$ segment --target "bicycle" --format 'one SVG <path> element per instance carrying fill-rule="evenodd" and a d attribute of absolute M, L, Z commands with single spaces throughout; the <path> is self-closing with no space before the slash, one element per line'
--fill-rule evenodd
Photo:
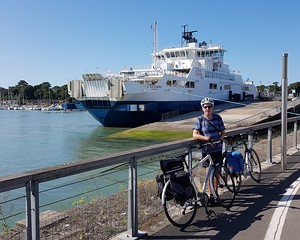
<path fill-rule="evenodd" d="M 226 173 L 227 177 L 231 178 L 231 182 L 226 180 L 223 173 L 221 175 L 221 167 L 214 163 L 209 153 L 205 158 L 203 158 L 193 167 L 190 161 L 188 165 L 187 160 L 191 160 L 193 159 L 186 159 L 189 153 L 185 153 L 172 159 L 160 161 L 161 169 L 163 172 L 166 182 L 162 192 L 162 204 L 167 218 L 174 226 L 181 227 L 186 227 L 192 222 L 196 214 L 198 206 L 204 206 L 208 219 L 214 214 L 214 211 L 208 209 L 208 195 L 206 191 L 209 181 L 211 193 L 218 204 L 228 209 L 232 206 L 236 192 L 233 178 L 228 169 L 223 169 Z M 172 179 L 183 172 L 188 176 L 189 183 L 192 185 L 192 195 L 185 199 L 178 199 L 172 188 Z M 193 174 L 194 169 L 209 159 L 208 171 L 205 176 L 205 180 L 201 191 L 198 190 Z M 216 179 L 218 188 L 215 190 L 214 183 L 214 179 Z M 201 146 L 206 146 L 216 144 L 216 143 L 209 143 Z"/>
<path fill-rule="evenodd" d="M 248 146 L 246 140 L 242 139 L 242 143 L 244 147 L 244 152 L 243 156 L 244 158 L 244 163 L 243 170 L 239 172 L 234 172 L 233 175 L 235 179 L 235 183 L 236 191 L 239 192 L 241 186 L 242 180 L 242 176 L 243 176 L 245 180 L 249 175 L 255 181 L 259 183 L 261 179 L 261 163 L 259 157 L 257 153 L 253 148 Z M 231 151 L 235 151 L 235 146 L 232 141 L 232 138 L 226 137 L 225 138 L 226 143 L 227 141 L 227 145 L 231 145 Z M 230 168 L 228 164 L 227 154 L 227 150 L 223 153 L 224 155 L 223 159 L 224 166 L 230 170 Z"/>

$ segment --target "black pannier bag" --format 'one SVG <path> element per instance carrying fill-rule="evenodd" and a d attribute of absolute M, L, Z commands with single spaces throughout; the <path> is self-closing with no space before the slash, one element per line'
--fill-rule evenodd
<path fill-rule="evenodd" d="M 184 170 L 184 164 L 182 160 L 180 159 L 175 158 L 173 159 L 161 160 L 160 162 L 160 166 L 163 173 L 166 174 L 174 173 L 180 171 Z"/>
<path fill-rule="evenodd" d="M 162 198 L 162 194 L 164 186 L 165 186 L 166 180 L 164 174 L 160 174 L 162 175 L 158 175 L 156 176 L 157 188 L 157 196 L 160 198 Z M 165 200 L 167 201 L 173 199 L 173 195 L 169 190 L 170 188 L 168 187 L 167 191 L 166 189 Z"/>
<path fill-rule="evenodd" d="M 170 180 L 170 189 L 171 193 L 167 191 L 166 196 L 170 196 L 175 197 L 176 200 L 180 202 L 184 202 L 192 197 L 194 193 L 194 189 L 192 183 L 191 185 L 190 177 L 188 173 L 184 171 L 184 164 L 182 159 L 174 158 L 173 159 L 161 160 L 160 163 L 161 169 L 163 172 L 165 176 L 167 176 Z M 160 177 L 164 180 L 164 176 Z"/>
<path fill-rule="evenodd" d="M 189 173 L 188 173 L 184 171 L 181 171 L 170 175 L 171 189 L 175 199 L 180 202 L 184 202 L 189 199 L 193 197 L 195 191 L 190 179 Z"/>

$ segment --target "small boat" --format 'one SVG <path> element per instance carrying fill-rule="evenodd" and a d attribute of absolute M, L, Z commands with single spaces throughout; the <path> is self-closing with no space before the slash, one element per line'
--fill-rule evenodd
<path fill-rule="evenodd" d="M 42 108 L 41 110 L 44 111 L 60 111 L 65 110 L 59 105 L 52 104 L 51 106 Z"/>
<path fill-rule="evenodd" d="M 154 45 L 153 62 L 150 68 L 144 69 L 133 69 L 135 68 L 124 69 L 118 74 L 108 74 L 104 76 L 98 73 L 89 73 L 83 74 L 83 80 L 73 80 L 68 83 L 69 94 L 80 102 L 85 109 L 97 120 L 104 126 L 111 127 L 134 127 L 161 120 L 165 115 L 181 114 L 201 109 L 199 103 L 203 97 L 208 97 L 213 98 L 217 104 L 223 101 L 240 101 L 244 100 L 251 101 L 255 100 L 257 96 L 256 88 L 252 81 L 248 80 L 244 81 L 238 71 L 231 71 L 228 65 L 224 63 L 224 58 L 225 50 L 222 45 L 203 42 L 199 43 L 194 36 L 195 31 L 188 31 L 187 25 L 183 26 L 182 43 L 179 47 L 166 48 L 160 51 L 156 50 L 156 22 L 154 25 Z"/>

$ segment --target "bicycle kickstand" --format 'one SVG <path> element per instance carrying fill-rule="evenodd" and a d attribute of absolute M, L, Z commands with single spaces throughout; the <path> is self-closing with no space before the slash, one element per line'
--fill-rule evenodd
<path fill-rule="evenodd" d="M 210 219 L 215 216 L 216 216 L 216 215 L 215 211 L 211 210 L 208 209 L 208 197 L 206 193 L 204 193 L 202 197 L 201 195 L 201 200 L 200 200 L 202 204 L 203 206 L 204 204 L 206 215 L 207 213 L 206 219 Z"/>

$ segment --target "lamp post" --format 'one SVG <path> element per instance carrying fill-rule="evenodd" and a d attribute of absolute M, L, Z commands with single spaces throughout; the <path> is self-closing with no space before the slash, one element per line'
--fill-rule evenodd
<path fill-rule="evenodd" d="M 287 66 L 288 54 L 284 52 L 282 60 L 282 105 L 281 118 L 282 122 L 281 129 L 281 162 L 282 170 L 286 170 L 287 166 L 287 145 L 286 147 L 287 139 Z"/>

